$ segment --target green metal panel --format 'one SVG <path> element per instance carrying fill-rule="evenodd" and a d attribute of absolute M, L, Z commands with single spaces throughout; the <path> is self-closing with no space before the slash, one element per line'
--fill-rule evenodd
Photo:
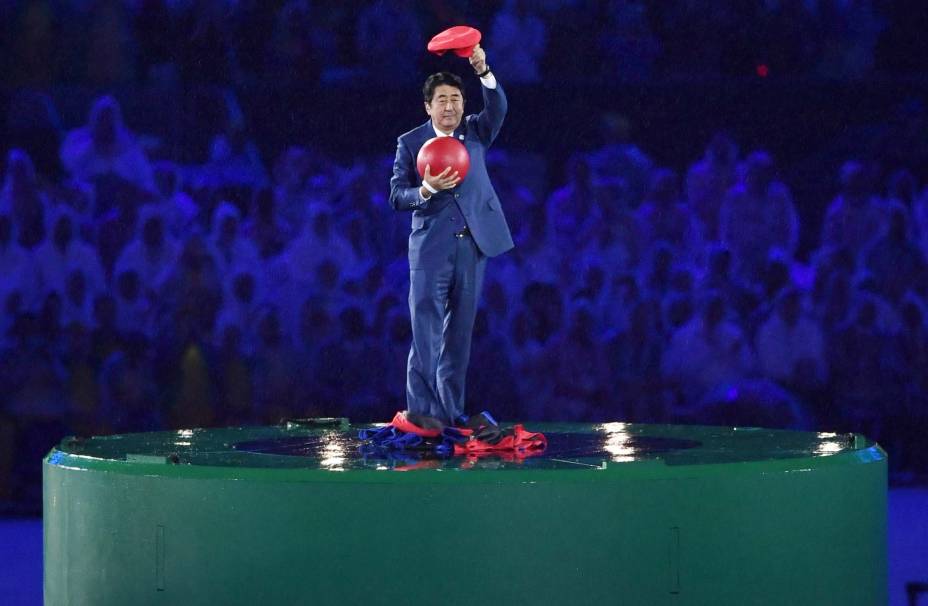
<path fill-rule="evenodd" d="M 509 461 L 488 458 L 472 466 L 457 458 L 433 468 L 404 472 L 382 461 L 364 461 L 352 451 L 354 428 L 323 430 L 277 427 L 170 432 L 63 441 L 44 464 L 45 512 L 45 597 L 47 605 L 168 604 L 469 604 L 487 601 L 511 603 L 660 605 L 703 604 L 873 605 L 886 603 L 886 456 L 878 446 L 859 436 L 708 427 L 616 425 L 538 425 L 547 435 L 588 433 L 598 437 L 600 448 L 575 456 Z M 267 455 L 233 449 L 236 442 L 292 437 L 310 437 L 319 450 L 306 456 Z M 692 439 L 700 446 L 651 456 L 629 446 L 634 436 Z"/>

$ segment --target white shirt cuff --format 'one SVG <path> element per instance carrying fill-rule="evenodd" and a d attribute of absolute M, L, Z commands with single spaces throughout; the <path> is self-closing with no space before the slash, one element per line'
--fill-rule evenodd
<path fill-rule="evenodd" d="M 433 195 L 439 193 L 439 190 L 438 190 L 433 187 L 427 182 L 423 180 L 422 185 L 424 187 Z"/>
<path fill-rule="evenodd" d="M 484 77 L 480 78 L 482 85 L 489 89 L 495 89 L 497 85 L 497 82 L 493 73 L 491 72 Z"/>

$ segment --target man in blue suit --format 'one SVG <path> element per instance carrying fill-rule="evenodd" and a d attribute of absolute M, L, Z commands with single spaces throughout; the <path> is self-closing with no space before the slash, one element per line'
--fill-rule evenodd
<path fill-rule="evenodd" d="M 427 79 L 423 88 L 425 110 L 429 117 L 427 122 L 399 137 L 391 182 L 390 203 L 395 210 L 412 211 L 412 229 L 409 239 L 410 288 L 409 299 L 413 338 L 408 360 L 406 390 L 408 411 L 437 418 L 447 424 L 459 423 L 464 412 L 466 374 L 470 355 L 472 331 L 487 260 L 512 248 L 513 241 L 498 198 L 491 184 L 486 167 L 486 153 L 499 132 L 507 110 L 507 101 L 502 89 L 487 65 L 485 52 L 477 45 L 469 60 L 481 82 L 484 106 L 481 112 L 464 117 L 464 93 L 461 78 L 448 72 L 435 73 Z M 428 167 L 421 181 L 415 167 L 419 150 L 425 142 L 437 136 L 453 136 L 464 144 L 470 156 L 470 167 L 466 181 L 444 167 Z"/>

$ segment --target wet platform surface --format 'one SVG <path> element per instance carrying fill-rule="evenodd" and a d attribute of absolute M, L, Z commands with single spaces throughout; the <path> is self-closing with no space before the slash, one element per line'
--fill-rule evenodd
<path fill-rule="evenodd" d="M 831 456 L 869 447 L 873 444 L 857 435 L 745 428 L 615 423 L 593 424 L 565 424 L 529 423 L 525 429 L 544 432 L 549 446 L 539 455 L 524 458 L 502 455 L 489 455 L 477 461 L 463 457 L 437 457 L 427 452 L 411 451 L 372 454 L 363 452 L 358 430 L 377 426 L 372 424 L 352 425 L 342 418 L 322 422 L 288 423 L 277 426 L 168 431 L 87 438 L 66 438 L 57 449 L 60 456 L 72 455 L 88 459 L 221 467 L 294 468 L 345 471 L 357 469 L 387 470 L 415 465 L 424 468 L 585 468 L 616 464 L 662 461 L 666 466 L 718 464 Z"/>

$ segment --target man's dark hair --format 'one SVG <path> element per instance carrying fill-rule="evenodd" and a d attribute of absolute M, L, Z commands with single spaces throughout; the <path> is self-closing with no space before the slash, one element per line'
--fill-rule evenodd
<path fill-rule="evenodd" d="M 435 90 L 438 86 L 447 85 L 458 88 L 463 98 L 465 98 L 463 83 L 460 77 L 450 72 L 443 71 L 430 75 L 423 86 L 423 95 L 426 103 L 430 103 L 434 95 Z"/>

